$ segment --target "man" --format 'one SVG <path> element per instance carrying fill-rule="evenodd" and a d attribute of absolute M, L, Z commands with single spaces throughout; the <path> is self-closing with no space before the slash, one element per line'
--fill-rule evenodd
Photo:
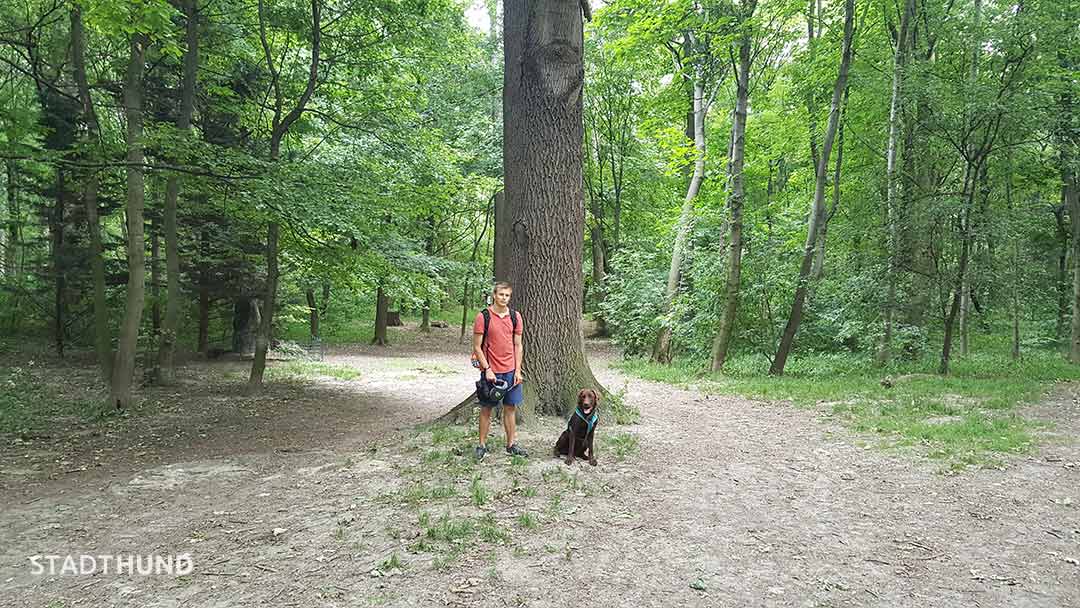
<path fill-rule="evenodd" d="M 473 353 L 483 377 L 491 384 L 502 379 L 509 387 L 501 402 L 504 408 L 502 418 L 506 439 L 506 452 L 511 455 L 527 456 L 527 452 L 516 443 L 516 406 L 523 401 L 522 347 L 523 321 L 519 312 L 513 311 L 513 319 L 509 305 L 512 294 L 512 286 L 506 282 L 497 282 L 493 291 L 493 305 L 487 308 L 488 317 L 486 341 L 484 312 L 478 313 L 474 322 Z M 492 409 L 500 403 L 480 400 L 479 445 L 475 448 L 476 459 L 483 459 L 488 452 L 486 441 L 490 426 Z"/>

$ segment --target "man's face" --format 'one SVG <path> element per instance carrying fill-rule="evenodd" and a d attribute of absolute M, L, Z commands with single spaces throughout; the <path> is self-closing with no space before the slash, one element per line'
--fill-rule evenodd
<path fill-rule="evenodd" d="M 507 307 L 511 298 L 512 290 L 503 288 L 496 291 L 494 295 L 494 300 L 496 305 L 500 307 Z"/>

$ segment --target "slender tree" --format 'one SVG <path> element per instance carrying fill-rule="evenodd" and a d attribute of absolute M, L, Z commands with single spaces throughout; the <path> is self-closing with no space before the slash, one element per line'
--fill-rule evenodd
<path fill-rule="evenodd" d="M 820 156 L 817 163 L 817 167 L 814 198 L 808 224 L 808 232 L 791 311 L 778 348 L 769 370 L 770 375 L 782 375 L 802 319 L 803 309 L 810 282 L 810 275 L 816 246 L 818 242 L 818 232 L 825 216 L 825 192 L 829 159 L 840 119 L 842 95 L 846 86 L 851 59 L 854 28 L 854 0 L 845 0 L 845 9 L 843 44 L 839 73 L 834 86 L 830 112 Z"/>

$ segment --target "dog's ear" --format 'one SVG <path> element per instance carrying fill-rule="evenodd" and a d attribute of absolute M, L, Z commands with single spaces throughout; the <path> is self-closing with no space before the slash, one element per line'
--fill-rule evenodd
<path fill-rule="evenodd" d="M 588 389 L 581 389 L 578 394 L 577 399 L 577 405 L 579 406 L 583 405 L 585 399 L 588 393 Z"/>
<path fill-rule="evenodd" d="M 589 389 L 592 395 L 594 407 L 598 407 L 599 405 L 600 400 L 600 396 L 598 392 L 594 389 Z"/>

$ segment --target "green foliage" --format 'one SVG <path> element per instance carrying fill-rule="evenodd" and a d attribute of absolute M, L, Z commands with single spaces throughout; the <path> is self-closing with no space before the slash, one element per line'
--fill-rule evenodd
<path fill-rule="evenodd" d="M 605 452 L 614 453 L 616 461 L 622 461 L 629 457 L 638 453 L 639 449 L 639 440 L 637 436 L 631 433 L 624 432 L 613 434 L 605 434 L 603 440 Z"/>
<path fill-rule="evenodd" d="M 1053 382 L 1080 380 L 1080 370 L 1050 351 L 1033 351 L 1018 362 L 989 351 L 956 360 L 948 377 L 935 374 L 937 363 L 932 356 L 915 361 L 898 361 L 884 369 L 876 369 L 863 356 L 842 353 L 805 355 L 792 360 L 783 377 L 767 376 L 768 360 L 744 355 L 733 359 L 722 374 L 712 374 L 684 360 L 668 367 L 638 359 L 621 363 L 622 370 L 650 380 L 695 386 L 711 394 L 738 394 L 753 398 L 790 401 L 801 406 L 828 406 L 830 411 L 857 431 L 877 433 L 890 445 L 925 446 L 929 456 L 942 459 L 947 467 L 992 462 L 993 453 L 1025 452 L 1034 442 L 1031 430 L 1035 424 L 1013 411 L 1019 406 L 1037 400 Z"/>
<path fill-rule="evenodd" d="M 640 418 L 640 409 L 626 400 L 626 384 L 617 391 L 610 393 L 607 403 L 603 409 L 618 425 L 629 425 L 636 424 Z"/>

